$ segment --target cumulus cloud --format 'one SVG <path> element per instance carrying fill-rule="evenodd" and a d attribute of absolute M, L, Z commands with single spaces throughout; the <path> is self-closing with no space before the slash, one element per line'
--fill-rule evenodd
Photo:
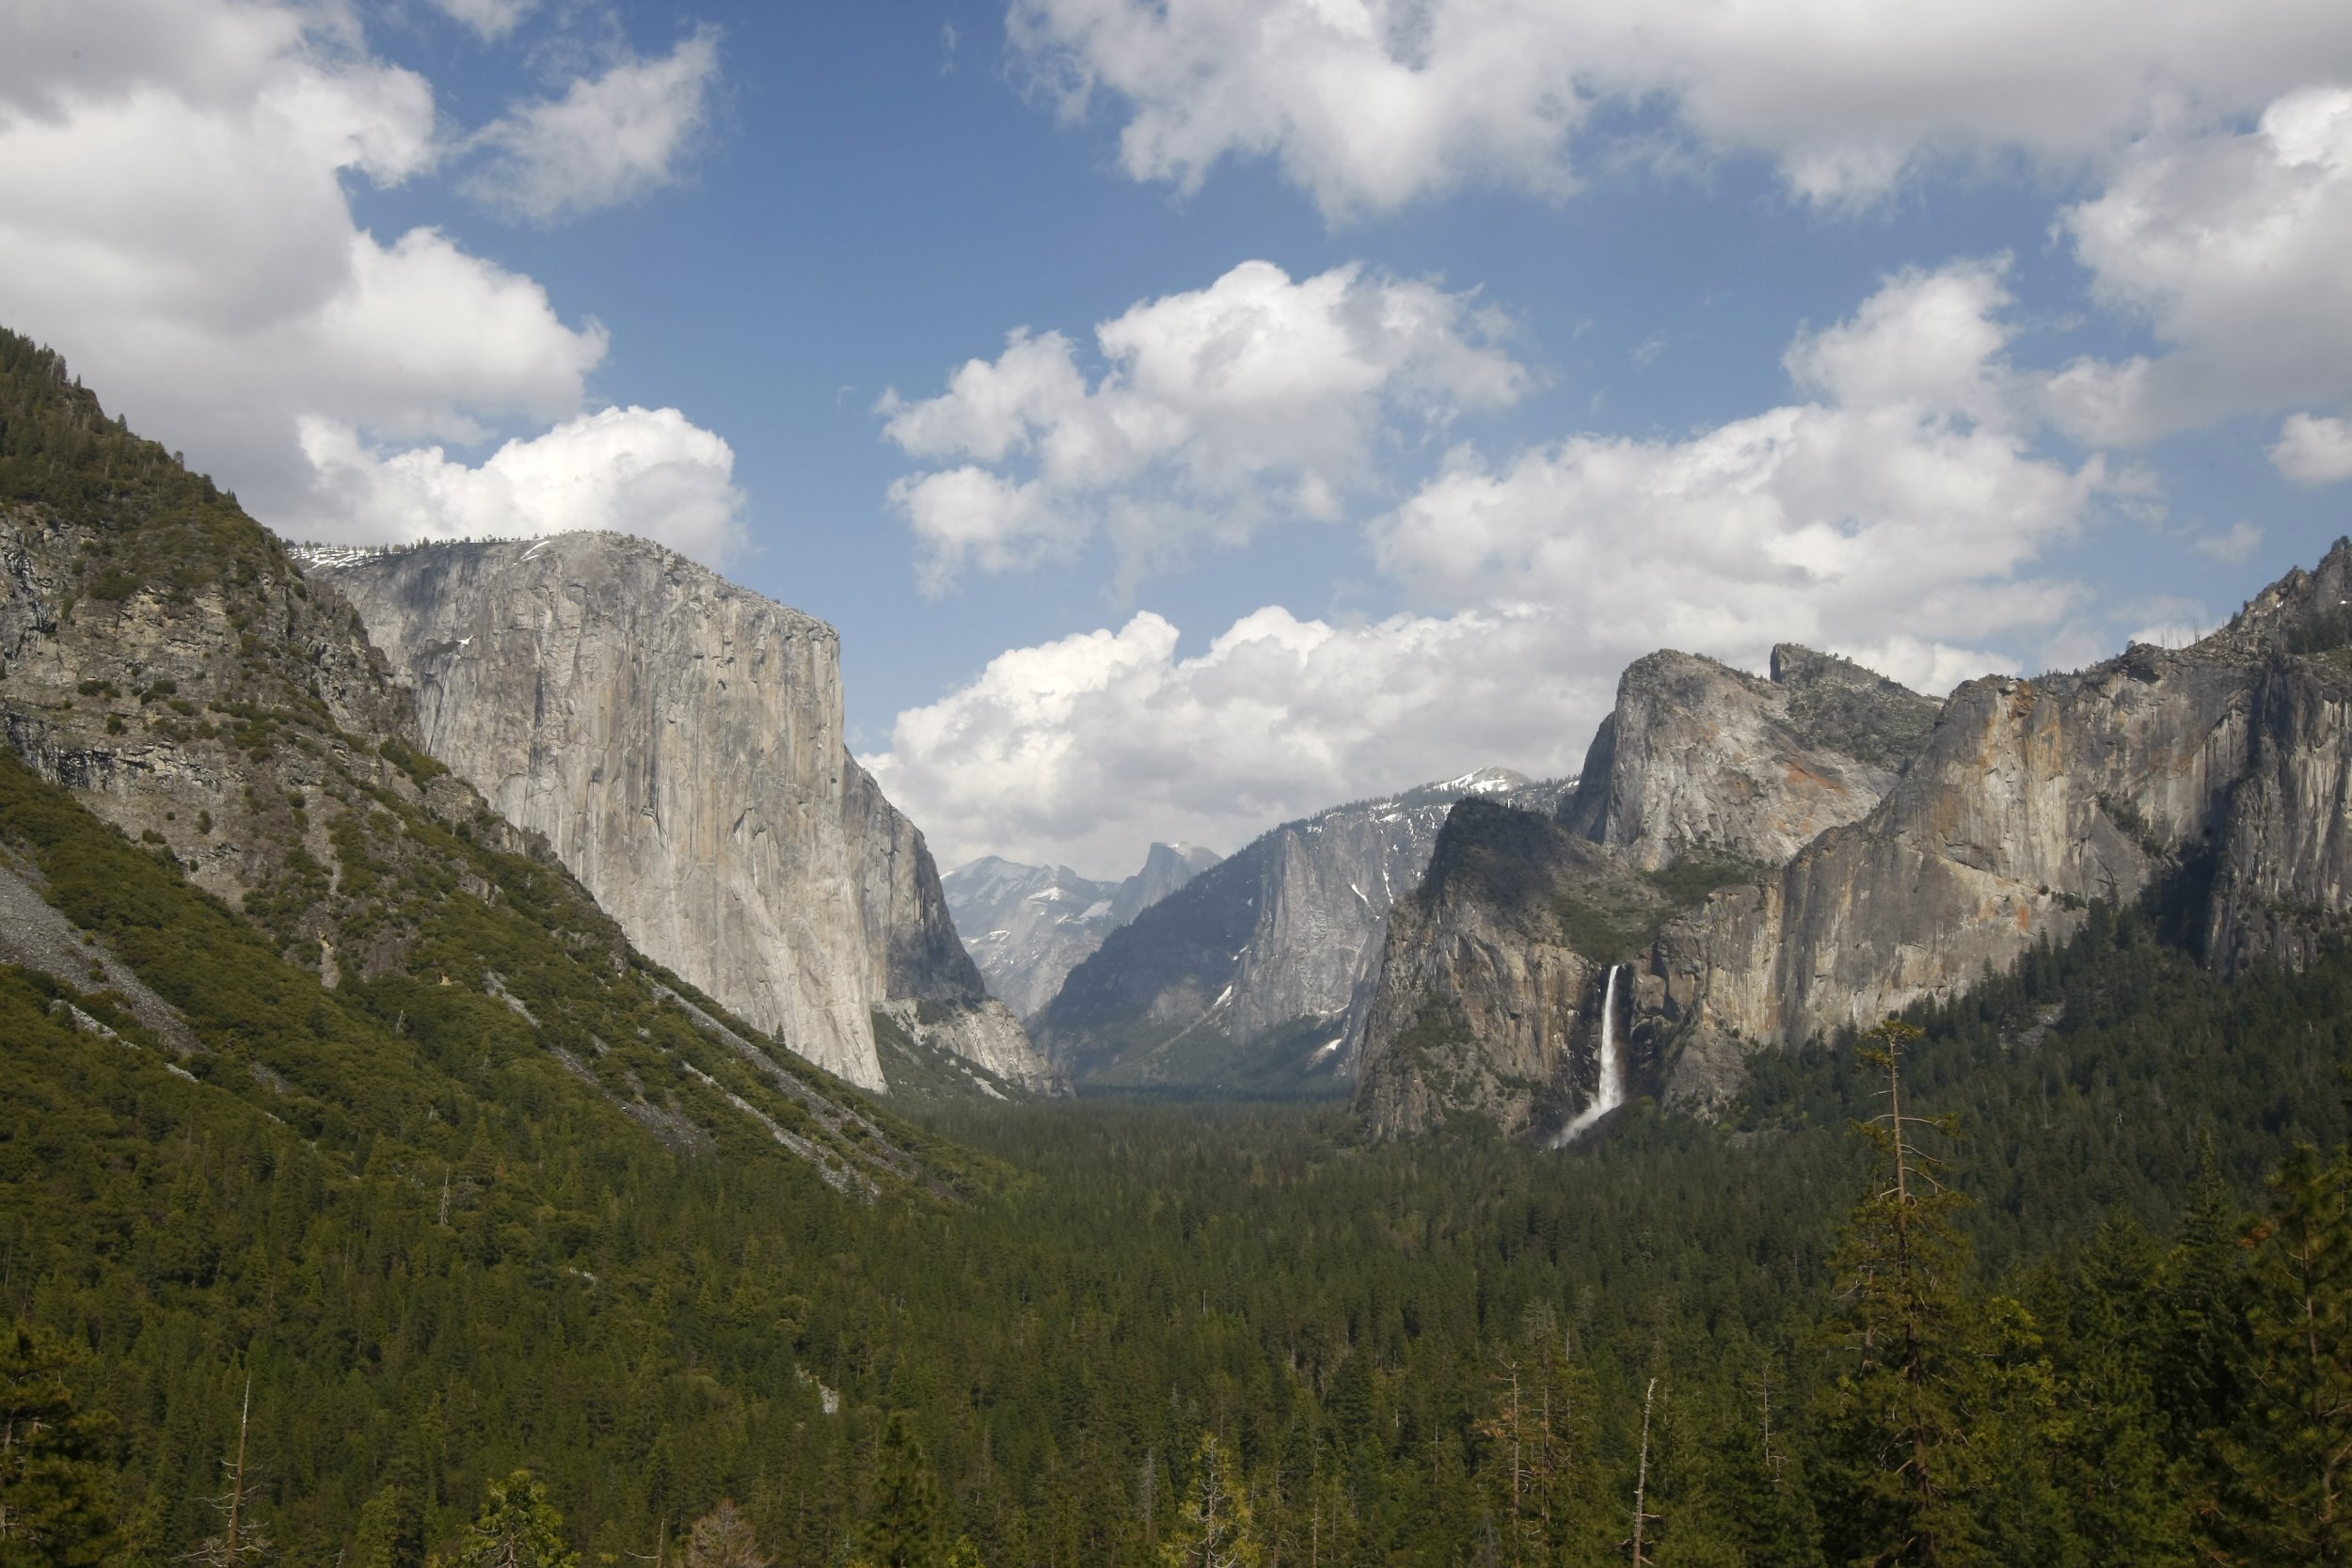
<path fill-rule="evenodd" d="M 2352 421 L 2297 413 L 2284 420 L 2279 441 L 2267 450 L 2267 456 L 2281 474 L 2296 483 L 2313 486 L 2352 479 Z"/>
<path fill-rule="evenodd" d="M 1508 325 L 1468 294 L 1345 266 L 1298 281 L 1262 260 L 1240 264 L 1207 288 L 1142 302 L 1094 330 L 1104 370 L 1090 381 L 1069 337 L 1016 330 L 996 360 L 971 360 L 953 374 L 943 395 L 913 402 L 891 390 L 879 404 L 886 436 L 914 460 L 940 466 L 898 481 L 888 494 L 926 548 L 925 583 L 936 591 L 968 565 L 1003 572 L 1071 553 L 1100 534 L 1111 538 L 1129 578 L 1205 541 L 1235 543 L 1279 518 L 1331 520 L 1375 470 L 1378 444 L 1440 428 L 1463 410 L 1507 406 L 1525 391 L 1529 375 L 1499 343 Z"/>
<path fill-rule="evenodd" d="M 417 228 L 387 243 L 355 225 L 343 182 L 352 177 L 392 185 L 432 167 L 437 154 L 432 92 L 421 77 L 370 58 L 349 35 L 310 30 L 307 10 L 218 0 L 87 0 L 36 8 L 29 30 L 33 71 L 15 51 L 0 51 L 0 320 L 56 347 L 142 431 L 185 451 L 236 489 L 264 521 L 283 522 L 303 511 L 314 475 L 297 435 L 299 416 L 321 416 L 393 438 L 475 441 L 507 419 L 556 420 L 575 412 L 607 342 L 599 326 L 563 322 L 539 284 L 470 255 L 436 230 Z"/>
<path fill-rule="evenodd" d="M 314 417 L 302 420 L 302 446 L 320 477 L 311 511 L 295 532 L 323 541 L 370 542 L 526 536 L 584 529 L 605 529 L 649 537 L 711 565 L 722 564 L 742 546 L 741 495 L 732 483 L 733 451 L 723 438 L 691 424 L 676 410 L 629 406 L 574 418 L 532 438 L 510 440 L 477 467 L 451 460 L 439 446 L 388 452 L 372 448 L 349 426 Z"/>
<path fill-rule="evenodd" d="M 1929 0 L 1860 8 L 1830 0 L 1756 7 L 1695 0 L 1607 0 L 1572 6 L 1523 0 L 1014 0 L 1008 23 L 1017 55 L 1071 114 L 1104 97 L 1120 111 L 1120 160 L 1132 177 L 1196 187 L 1225 158 L 1271 158 L 1332 217 L 1388 209 L 1464 184 L 1501 183 L 1555 197 L 1574 188 L 1574 145 L 1598 105 L 1670 102 L 1687 134 L 1707 148 L 1757 150 L 1776 160 L 1791 188 L 1813 199 L 1839 200 L 1883 193 L 1921 158 L 2012 149 L 2067 163 L 2102 153 L 2144 126 L 2153 87 L 2222 115 L 2250 113 L 2274 95 L 2329 73 L 2352 74 L 2352 19 L 2336 0 L 2280 0 L 2253 25 L 2228 6 L 2174 7 L 2154 17 L 2139 0 L 1991 0 L 1960 8 Z"/>
<path fill-rule="evenodd" d="M 2039 555 L 2073 535 L 2116 483 L 2097 459 L 2073 469 L 2033 453 L 2017 378 L 2006 364 L 2008 296 L 1997 261 L 1895 276 L 1845 321 L 1797 336 L 1785 359 L 1794 384 L 1813 396 L 1674 441 L 1576 436 L 1495 462 L 1461 448 L 1425 486 L 1371 525 L 1375 560 L 1419 603 L 1415 613 L 1340 626 L 1265 609 L 1243 619 L 1194 658 L 1179 657 L 1177 628 L 1158 617 L 1008 654 L 940 703 L 901 715 L 877 769 L 950 859 L 987 852 L 1114 871 L 1173 832 L 1231 847 L 1275 821 L 1341 800 L 1492 762 L 1549 774 L 1575 768 L 1627 661 L 1665 645 L 1760 668 L 1780 640 L 1833 647 L 1928 691 L 2013 663 L 1999 645 L 2052 642 L 2087 597 L 2079 586 L 2030 574 Z"/>
<path fill-rule="evenodd" d="M 709 99 L 719 70 L 717 32 L 706 26 L 686 39 L 667 56 L 646 60 L 625 58 L 598 76 L 577 78 L 561 97 L 519 105 L 475 135 L 471 145 L 485 151 L 485 161 L 466 182 L 467 192 L 496 209 L 530 220 L 546 223 L 636 198 L 677 178 L 677 165 L 707 120 Z"/>
<path fill-rule="evenodd" d="M 2052 624 L 2077 596 L 2071 587 L 2019 578 L 2037 554 L 2074 532 L 2110 482 L 2099 459 L 2072 469 L 2034 454 L 2011 409 L 2001 309 L 2009 302 L 1995 264 L 1967 263 L 1892 278 L 1847 322 L 1800 337 L 1785 361 L 1798 386 L 1821 394 L 1674 441 L 1579 435 L 1497 464 L 1466 451 L 1373 531 L 1378 561 L 1427 602 L 1456 607 L 1531 599 L 1576 621 L 1597 667 L 1670 644 L 1758 665 L 1773 641 L 1833 641 L 1900 679 L 1936 689 L 1986 668 L 1985 643 Z"/>
<path fill-rule="evenodd" d="M 1351 798 L 1462 771 L 1466 762 L 1503 759 L 1554 774 L 1573 767 L 1587 736 L 1578 727 L 1606 705 L 1614 672 L 1556 679 L 1558 622 L 1530 610 L 1509 610 L 1339 626 L 1268 607 L 1241 619 L 1195 657 L 1180 657 L 1178 628 L 1157 615 L 999 656 L 973 681 L 932 705 L 898 715 L 886 753 L 865 759 L 892 799 L 914 812 L 947 863 L 992 852 L 1027 862 L 1073 863 L 1104 877 L 1127 875 L 1152 839 L 1182 838 L 1232 849 L 1270 825 Z"/>
<path fill-rule="evenodd" d="M 2292 92 L 2267 104 L 2254 129 L 2241 133 L 2179 127 L 2134 145 L 2098 197 L 2069 209 L 2061 218 L 2103 303 L 2146 323 L 2167 346 L 2162 353 L 2118 361 L 2081 360 L 2051 379 L 2052 416 L 2080 438 L 2101 444 L 2136 444 L 2243 412 L 2262 412 L 2352 398 L 2352 89 L 2330 87 Z"/>

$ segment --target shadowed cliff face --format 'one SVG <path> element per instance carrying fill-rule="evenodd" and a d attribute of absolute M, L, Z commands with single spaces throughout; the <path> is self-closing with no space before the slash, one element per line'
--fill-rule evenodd
<path fill-rule="evenodd" d="M 1597 1097 L 1598 1020 L 1610 967 L 1633 954 L 1672 907 L 1668 895 L 1617 855 L 1536 813 L 1473 799 L 1455 807 L 1444 825 L 1422 884 L 1391 910 L 1382 972 L 1363 1024 L 1363 1064 L 1356 1102 L 1375 1132 L 1385 1137 L 1431 1131 L 1465 1115 L 1488 1118 L 1507 1136 L 1540 1137 L 1557 1129 Z"/>
<path fill-rule="evenodd" d="M 2352 879 L 2352 543 L 2340 543 L 2314 573 L 2291 573 L 2217 635 L 2183 651 L 2141 645 L 2088 671 L 2030 680 L 1991 677 L 1959 687 L 1922 735 L 1915 698 L 1850 667 L 1803 670 L 1788 650 L 1775 659 L 1779 702 L 1756 692 L 1762 684 L 1677 655 L 1652 657 L 1629 670 L 1583 789 L 1563 811 L 1563 826 L 1610 851 L 1606 863 L 1525 831 L 1516 840 L 1546 898 L 1511 900 L 1471 884 L 1432 887 L 1392 927 L 1366 1043 L 1361 1108 L 1380 1131 L 1408 1133 L 1467 1109 L 1540 1133 L 1547 1080 L 1521 1026 L 1591 974 L 1567 974 L 1562 946 L 1592 964 L 1629 962 L 1631 1061 L 1639 1085 L 1702 1111 L 1736 1094 L 1748 1054 L 1962 991 L 1988 967 L 2005 969 L 2039 940 L 2063 941 L 2082 926 L 2090 901 L 2162 894 L 2180 931 L 2223 974 L 2266 955 L 2299 962 L 2345 921 Z M 1644 929 L 1617 892 L 1624 870 L 1639 870 L 1671 906 Z M 1823 814 L 1836 818 L 1790 853 L 1773 852 Z M 1579 905 L 1611 905 L 1614 925 Z"/>
<path fill-rule="evenodd" d="M 989 1001 L 953 930 L 928 848 L 845 750 L 836 634 L 825 624 L 752 594 L 651 543 L 611 534 L 567 534 L 530 543 L 437 545 L 387 554 L 314 552 L 310 569 L 350 600 L 413 693 L 424 746 L 484 792 L 507 819 L 542 834 L 642 949 L 816 1063 L 868 1088 L 886 1087 L 875 1043 L 873 1011 L 893 1003 L 920 1003 L 946 1045 L 1014 1084 L 1048 1085 L 1052 1076 L 1003 1006 Z"/>

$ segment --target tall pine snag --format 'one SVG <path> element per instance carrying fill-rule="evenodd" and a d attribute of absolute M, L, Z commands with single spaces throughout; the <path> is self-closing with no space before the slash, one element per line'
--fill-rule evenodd
<path fill-rule="evenodd" d="M 1196 1452 L 1193 1478 L 1176 1524 L 1161 1545 L 1161 1560 L 1168 1568 L 1257 1568 L 1263 1559 L 1245 1490 L 1233 1473 L 1233 1463 L 1214 1434 L 1204 1434 Z"/>
<path fill-rule="evenodd" d="M 753 1527 L 731 1497 L 723 1498 L 692 1525 L 687 1550 L 687 1568 L 771 1568 L 771 1560 L 761 1554 Z"/>

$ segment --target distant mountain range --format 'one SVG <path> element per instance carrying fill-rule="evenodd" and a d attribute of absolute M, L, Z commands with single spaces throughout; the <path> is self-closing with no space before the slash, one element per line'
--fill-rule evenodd
<path fill-rule="evenodd" d="M 1472 796 L 1549 807 L 1566 786 L 1538 784 L 1505 769 L 1488 768 L 1385 798 L 1343 805 L 1274 829 L 1140 912 L 1072 970 L 1055 998 L 1030 1019 L 1033 1037 L 1057 1067 L 1084 1085 L 1182 1095 L 1344 1094 L 1354 1076 L 1353 1038 L 1393 900 L 1418 884 L 1439 829 L 1455 802 Z"/>
<path fill-rule="evenodd" d="M 1065 866 L 1030 866 L 990 856 L 971 863 L 943 878 L 944 894 L 957 929 L 992 993 L 1025 1020 L 1052 1000 L 1071 970 L 1098 948 L 1105 936 L 1218 862 L 1216 852 L 1198 846 L 1154 843 L 1140 872 L 1116 883 L 1089 879 Z"/>

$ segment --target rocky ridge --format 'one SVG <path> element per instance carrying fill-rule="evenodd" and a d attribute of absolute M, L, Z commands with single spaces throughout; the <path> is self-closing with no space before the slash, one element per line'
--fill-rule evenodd
<path fill-rule="evenodd" d="M 1904 756 L 1933 721 L 1935 703 L 1842 658 L 1788 644 L 1774 650 L 1769 680 L 1698 656 L 1661 650 L 1627 668 L 1576 786 L 1549 819 L 1485 801 L 1457 806 L 1438 838 L 1426 881 L 1392 911 L 1374 997 L 1365 1013 L 1359 1103 L 1373 1127 L 1386 1135 L 1416 1132 L 1464 1113 L 1486 1117 L 1513 1135 L 1545 1137 L 1595 1100 L 1599 1011 L 1612 967 L 1629 964 L 1632 1059 L 1654 1048 L 1657 1022 L 1641 1015 L 1637 959 L 1677 917 L 1720 888 L 1757 884 L 1824 830 L 1865 816 L 1900 778 Z"/>
<path fill-rule="evenodd" d="M 886 1008 L 919 1043 L 955 1053 L 1010 1085 L 1050 1089 L 1056 1078 L 1004 1006 L 991 999 L 955 934 L 934 864 L 920 835 L 846 751 L 836 634 L 826 624 L 741 589 L 670 550 L 629 536 L 581 533 L 518 542 L 429 545 L 393 551 L 309 550 L 305 569 L 351 601 L 411 695 L 423 746 L 483 793 L 508 820 L 545 838 L 642 949 L 809 1060 L 867 1088 L 886 1089 L 873 1015 Z"/>
<path fill-rule="evenodd" d="M 1094 954 L 1073 970 L 1053 1002 L 1032 1021 L 1039 1043 L 1075 1079 L 1173 1092 L 1343 1092 L 1354 1074 L 1354 1039 L 1392 901 L 1419 880 L 1446 814 L 1464 797 L 1482 796 L 1551 805 L 1563 786 L 1537 784 L 1505 769 L 1485 769 L 1391 797 L 1341 806 L 1270 831 L 1108 936 Z"/>
<path fill-rule="evenodd" d="M 1033 1015 L 1052 1000 L 1071 970 L 1098 948 L 1105 936 L 1218 862 L 1216 852 L 1195 846 L 1154 843 L 1140 871 L 1118 883 L 1089 879 L 1062 865 L 1035 867 L 987 856 L 946 875 L 941 881 L 956 926 L 990 990 L 1025 1019 Z"/>
<path fill-rule="evenodd" d="M 2093 900 L 2162 899 L 2173 928 L 2223 975 L 2267 958 L 2297 964 L 2345 925 L 2352 873 L 2352 542 L 2339 542 L 2314 572 L 2295 571 L 2257 597 L 2225 629 L 2184 650 L 2140 644 L 2083 672 L 1968 681 L 1951 694 L 1906 760 L 1849 756 L 1889 780 L 1869 810 L 1825 828 L 1777 865 L 1751 866 L 1710 888 L 1704 856 L 1668 856 L 1646 874 L 1681 905 L 1663 918 L 1617 926 L 1576 920 L 1579 898 L 1608 880 L 1553 847 L 1534 848 L 1550 908 L 1433 886 L 1414 919 L 1394 921 L 1359 1103 L 1375 1128 L 1406 1133 L 1469 1111 L 1535 1136 L 1560 1098 L 1519 1085 L 1498 1097 L 1470 1072 L 1488 1039 L 1424 1028 L 1420 1058 L 1400 1047 L 1416 1024 L 1479 1003 L 1491 1017 L 1540 1000 L 1511 974 L 1549 941 L 1583 957 L 1589 1016 L 1596 967 L 1625 963 L 1631 1069 L 1641 1088 L 1703 1112 L 1737 1094 L 1750 1053 L 1869 1022 L 1923 999 L 1953 996 L 2042 941 L 2063 942 L 2082 927 Z M 1666 747 L 1661 767 L 1680 779 L 1646 780 L 1636 763 L 1612 798 L 1667 801 L 1670 823 L 1713 820 L 1676 798 L 1697 769 Z M 1790 785 L 1770 832 L 1747 835 L 1753 852 L 1827 798 L 1808 782 Z M 1637 843 L 1612 847 L 1631 868 L 1661 861 Z M 1596 818 L 1588 800 L 1563 818 L 1591 837 Z M 1897 735 L 1899 728 L 1839 720 L 1836 733 Z M 1868 689 L 1843 678 L 1838 705 Z M 1525 1057 L 1502 1033 L 1504 1062 Z M 1678 723 L 1683 734 L 1708 727 L 1702 716 Z"/>

